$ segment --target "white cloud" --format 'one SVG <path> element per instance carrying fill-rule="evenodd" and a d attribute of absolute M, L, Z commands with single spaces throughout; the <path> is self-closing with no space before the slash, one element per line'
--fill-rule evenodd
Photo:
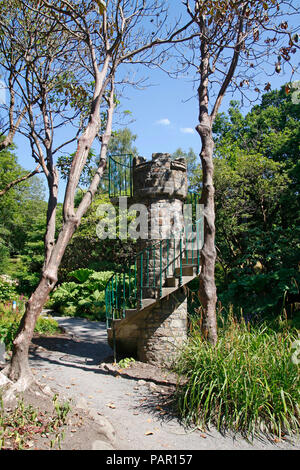
<path fill-rule="evenodd" d="M 171 124 L 170 120 L 168 118 L 165 118 L 161 119 L 155 122 L 157 123 L 155 124 L 167 126 Z"/>
<path fill-rule="evenodd" d="M 180 128 L 180 132 L 187 134 L 194 134 L 194 132 L 195 132 L 193 128 Z"/>

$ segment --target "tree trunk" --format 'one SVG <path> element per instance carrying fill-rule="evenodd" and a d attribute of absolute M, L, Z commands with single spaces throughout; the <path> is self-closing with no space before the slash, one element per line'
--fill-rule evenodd
<path fill-rule="evenodd" d="M 6 375 L 13 381 L 18 381 L 22 383 L 22 388 L 25 389 L 33 382 L 33 377 L 29 365 L 28 357 L 29 347 L 33 334 L 37 319 L 40 314 L 49 294 L 54 287 L 56 281 L 51 280 L 45 275 L 43 275 L 38 286 L 27 303 L 25 313 L 22 319 L 15 339 L 13 343 L 13 353 L 11 363 L 5 371 Z"/>
<path fill-rule="evenodd" d="M 57 171 L 53 168 L 53 174 L 48 178 L 50 194 L 48 203 L 47 224 L 47 229 L 45 237 L 45 261 L 42 273 L 42 277 L 39 284 L 27 303 L 25 313 L 22 319 L 15 339 L 13 343 L 13 353 L 11 362 L 4 372 L 12 381 L 17 381 L 22 389 L 26 389 L 33 382 L 33 378 L 29 365 L 28 353 L 36 322 L 49 295 L 53 289 L 57 281 L 57 274 L 61 261 L 69 242 L 80 223 L 83 216 L 90 205 L 106 167 L 106 154 L 107 144 L 111 135 L 114 104 L 113 100 L 114 90 L 113 85 L 110 96 L 110 103 L 105 133 L 103 138 L 104 142 L 101 149 L 101 157 L 98 169 L 93 178 L 87 193 L 81 202 L 75 214 L 74 209 L 74 199 L 65 198 L 64 205 L 64 223 L 56 241 L 54 240 L 55 224 L 56 201 L 58 188 L 58 176 Z M 97 128 L 92 121 L 85 135 L 89 135 L 89 140 L 86 144 L 86 148 L 82 153 L 87 154 L 94 140 L 96 134 Z M 77 152 L 80 168 L 84 166 L 84 157 L 79 151 Z M 78 169 L 74 166 L 74 173 L 79 174 Z M 75 195 L 75 191 L 71 184 L 69 186 Z M 74 185 L 76 186 L 78 181 L 76 179 Z M 94 128 L 94 133 L 90 130 Z"/>
<path fill-rule="evenodd" d="M 213 117 L 209 115 L 208 108 L 209 62 L 210 56 L 207 42 L 203 38 L 200 48 L 201 54 L 200 69 L 200 82 L 198 90 L 199 112 L 199 123 L 196 129 L 201 139 L 202 147 L 200 155 L 202 165 L 203 183 L 201 198 L 201 203 L 204 207 L 204 243 L 201 252 L 201 270 L 199 280 L 199 297 L 203 308 L 202 329 L 203 335 L 211 344 L 215 345 L 217 340 L 216 302 L 217 298 L 215 282 L 215 263 L 216 259 L 215 236 L 215 214 L 213 173 L 214 175 L 213 156 L 214 144 L 212 133 Z M 206 35 L 205 17 L 200 16 L 199 21 L 200 32 Z"/>
<path fill-rule="evenodd" d="M 33 382 L 33 377 L 29 365 L 29 358 L 28 356 L 30 343 L 33 335 L 36 322 L 50 293 L 53 289 L 57 281 L 57 276 L 58 268 L 67 246 L 76 228 L 76 224 L 73 220 L 65 223 L 59 235 L 56 243 L 52 250 L 48 264 L 43 269 L 41 280 L 26 305 L 26 311 L 20 323 L 18 331 L 13 343 L 13 353 L 10 365 L 4 371 L 7 376 L 13 381 L 18 381 L 23 389 L 27 388 Z"/>
<path fill-rule="evenodd" d="M 200 156 L 202 164 L 203 178 L 203 185 L 201 198 L 201 202 L 204 207 L 204 242 L 201 254 L 201 271 L 199 280 L 200 284 L 199 296 L 203 308 L 202 331 L 205 338 L 215 346 L 217 339 L 216 304 L 217 298 L 215 282 L 215 263 L 216 259 L 215 236 L 215 216 L 214 195 L 213 174 L 214 170 L 213 163 L 213 151 L 214 145 L 211 126 L 206 126 L 202 124 L 197 127 L 200 136 L 202 141 L 202 150 Z"/>

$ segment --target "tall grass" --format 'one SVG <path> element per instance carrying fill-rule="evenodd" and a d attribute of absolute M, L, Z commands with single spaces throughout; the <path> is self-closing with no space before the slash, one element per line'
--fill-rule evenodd
<path fill-rule="evenodd" d="M 203 340 L 196 328 L 193 332 L 189 342 L 183 351 L 176 367 L 180 377 L 184 378 L 178 387 L 176 397 L 179 410 L 183 418 L 189 423 L 193 422 L 204 428 L 214 425 L 219 431 L 227 429 L 238 431 L 249 438 L 261 432 L 269 432 L 279 437 L 285 434 L 292 434 L 299 431 L 300 406 L 299 367 L 292 359 L 292 344 L 298 337 L 298 331 L 282 327 L 277 331 L 264 324 L 257 326 L 251 326 L 243 321 L 237 321 L 231 315 L 219 330 L 219 340 L 215 348 Z"/>

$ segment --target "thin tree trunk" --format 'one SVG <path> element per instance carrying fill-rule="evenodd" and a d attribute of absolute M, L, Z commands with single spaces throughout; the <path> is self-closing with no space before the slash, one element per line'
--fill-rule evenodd
<path fill-rule="evenodd" d="M 198 89 L 199 111 L 199 123 L 196 129 L 201 139 L 202 145 L 200 156 L 202 165 L 203 179 L 203 183 L 201 201 L 204 207 L 204 243 L 201 252 L 201 267 L 199 291 L 199 297 L 203 308 L 202 331 L 207 340 L 215 346 L 217 339 L 216 304 L 217 298 L 215 282 L 215 263 L 216 259 L 215 236 L 215 214 L 213 172 L 214 174 L 213 157 L 214 143 L 212 135 L 212 126 L 213 120 L 208 111 L 209 59 L 209 51 L 204 39 L 201 44 L 200 84 Z M 201 16 L 198 23 L 201 30 L 205 36 L 205 21 Z"/>
<path fill-rule="evenodd" d="M 50 193 L 48 205 L 47 224 L 47 229 L 45 237 L 45 261 L 42 273 L 41 281 L 27 303 L 25 313 L 22 319 L 15 339 L 13 343 L 13 353 L 11 362 L 4 372 L 10 379 L 19 383 L 23 389 L 28 388 L 34 379 L 30 370 L 28 353 L 36 322 L 50 293 L 53 289 L 57 281 L 57 274 L 61 261 L 69 242 L 80 223 L 83 216 L 89 207 L 105 170 L 106 164 L 106 156 L 107 144 L 110 138 L 112 130 L 112 118 L 115 105 L 113 100 L 114 96 L 114 88 L 112 85 L 110 96 L 106 128 L 102 145 L 100 162 L 96 173 L 92 180 L 89 188 L 76 213 L 74 213 L 74 200 L 65 199 L 64 206 L 64 219 L 63 226 L 56 241 L 54 240 L 55 222 L 56 202 L 58 187 L 58 174 L 54 167 L 53 174 L 49 176 L 48 180 Z M 89 141 L 86 140 L 86 147 L 82 153 L 85 155 L 92 144 L 96 134 L 97 128 L 91 119 L 88 131 L 85 135 L 89 135 Z M 85 163 L 84 157 L 78 150 L 78 166 L 83 167 Z M 79 170 L 75 167 L 74 174 Z"/>
<path fill-rule="evenodd" d="M 204 206 L 204 242 L 201 254 L 201 265 L 199 297 L 203 308 L 202 331 L 205 338 L 214 345 L 217 343 L 217 332 L 216 309 L 217 296 L 215 282 L 215 263 L 216 259 L 215 236 L 215 213 L 214 196 L 213 173 L 214 169 L 213 164 L 213 153 L 214 143 L 212 137 L 212 133 L 211 128 L 199 125 L 197 129 L 201 137 L 202 143 L 202 150 L 200 155 L 202 164 L 203 178 L 203 187 L 202 191 L 201 202 Z"/>
<path fill-rule="evenodd" d="M 22 384 L 22 389 L 25 389 L 30 386 L 33 381 L 33 377 L 29 365 L 29 347 L 34 331 L 35 325 L 49 294 L 56 283 L 43 275 L 39 284 L 35 291 L 31 296 L 26 306 L 26 311 L 22 319 L 15 339 L 13 343 L 13 353 L 11 361 L 7 369 L 4 371 L 9 378 L 13 381 L 17 381 Z"/>
<path fill-rule="evenodd" d="M 13 342 L 12 359 L 10 364 L 4 371 L 11 380 L 24 383 L 24 388 L 28 387 L 33 380 L 32 374 L 30 370 L 28 353 L 31 340 L 33 335 L 36 322 L 50 293 L 53 289 L 57 281 L 57 276 L 58 268 L 67 246 L 76 228 L 74 221 L 68 221 L 63 227 L 59 235 L 56 243 L 52 250 L 48 264 L 44 266 L 41 279 L 37 287 L 31 296 L 26 305 L 25 313 L 20 323 L 17 334 Z"/>

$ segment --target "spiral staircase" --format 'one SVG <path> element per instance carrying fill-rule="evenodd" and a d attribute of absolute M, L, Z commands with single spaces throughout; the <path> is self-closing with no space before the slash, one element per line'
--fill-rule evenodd
<path fill-rule="evenodd" d="M 108 281 L 105 290 L 106 316 L 108 340 L 114 351 L 116 358 L 116 340 L 125 328 L 130 332 L 130 325 L 136 323 L 138 318 L 145 312 L 154 308 L 157 303 L 166 298 L 187 284 L 200 274 L 201 266 L 201 250 L 203 243 L 203 216 L 198 212 L 199 196 L 194 193 L 189 193 L 186 202 L 190 204 L 192 208 L 189 219 L 185 221 L 184 225 L 179 234 L 172 234 L 166 239 L 147 242 L 147 246 L 136 254 L 121 271 L 115 272 Z M 110 156 L 108 168 L 108 185 L 110 198 L 114 201 L 119 196 L 132 198 L 134 189 L 132 182 L 132 156 Z"/>

